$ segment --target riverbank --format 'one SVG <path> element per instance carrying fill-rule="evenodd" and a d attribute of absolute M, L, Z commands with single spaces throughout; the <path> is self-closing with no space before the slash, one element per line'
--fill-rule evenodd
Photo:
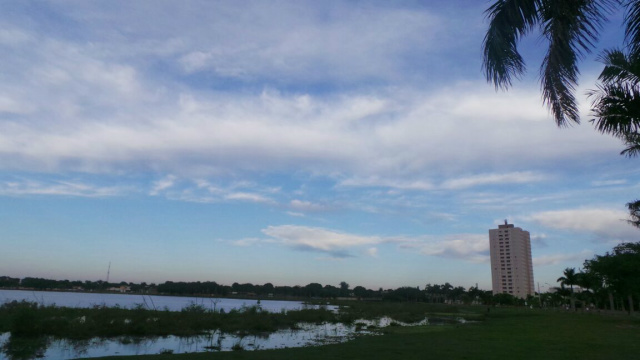
<path fill-rule="evenodd" d="M 637 316 L 611 315 L 523 309 L 493 308 L 484 321 L 466 324 L 462 326 L 450 325 L 443 326 L 389 327 L 383 330 L 384 335 L 359 337 L 349 342 L 315 347 L 296 348 L 273 350 L 201 353 L 147 356 L 143 357 L 110 357 L 109 360 L 163 360 L 174 359 L 212 360 L 241 359 L 253 360 L 280 359 L 308 359 L 312 360 L 341 359 L 422 359 L 426 358 L 441 359 L 502 359 L 506 358 L 558 360 L 573 359 L 587 360 L 614 359 L 636 359 L 640 351 L 640 320 Z"/>

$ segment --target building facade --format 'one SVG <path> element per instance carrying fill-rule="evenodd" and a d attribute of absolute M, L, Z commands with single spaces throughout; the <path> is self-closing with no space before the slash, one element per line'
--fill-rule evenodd
<path fill-rule="evenodd" d="M 505 224 L 489 230 L 490 250 L 492 277 L 492 286 L 493 294 L 507 293 L 520 298 L 525 298 L 529 295 L 534 295 L 534 284 L 530 237 L 529 232 L 510 224 L 505 220 Z"/>

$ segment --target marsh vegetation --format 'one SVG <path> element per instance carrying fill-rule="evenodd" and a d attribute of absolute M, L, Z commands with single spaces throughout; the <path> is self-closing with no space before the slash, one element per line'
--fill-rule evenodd
<path fill-rule="evenodd" d="M 280 343 L 284 346 L 302 346 L 346 341 L 357 335 L 378 333 L 384 326 L 418 323 L 425 324 L 430 316 L 439 324 L 443 318 L 455 323 L 459 317 L 477 318 L 477 314 L 461 312 L 457 307 L 422 303 L 399 303 L 346 301 L 335 306 L 311 305 L 307 308 L 276 312 L 263 311 L 259 306 L 244 307 L 227 311 L 193 303 L 179 311 L 149 310 L 141 304 L 134 308 L 95 306 L 91 308 L 69 308 L 24 301 L 11 301 L 0 306 L 0 334 L 5 333 L 3 350 L 8 359 L 26 359 L 40 355 L 52 344 L 80 349 L 79 354 L 86 353 L 91 346 L 112 347 L 119 342 L 143 344 L 154 353 L 174 351 L 172 347 L 182 349 L 177 351 L 211 351 L 272 348 L 274 343 Z M 166 344 L 166 349 L 160 349 L 158 344 Z"/>

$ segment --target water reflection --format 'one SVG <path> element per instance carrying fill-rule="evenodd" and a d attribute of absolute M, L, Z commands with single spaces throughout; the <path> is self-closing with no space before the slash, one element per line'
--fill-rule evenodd
<path fill-rule="evenodd" d="M 2 353 L 6 355 L 8 359 L 17 360 L 27 360 L 45 357 L 45 353 L 49 345 L 49 341 L 47 337 L 23 338 L 19 337 L 9 336 L 6 333 L 6 340 L 3 341 L 1 347 Z"/>
<path fill-rule="evenodd" d="M 377 320 L 361 320 L 348 325 L 340 323 L 328 323 L 316 324 L 300 323 L 296 328 L 255 335 L 222 333 L 218 329 L 199 336 L 182 337 L 174 336 L 141 338 L 128 336 L 104 339 L 96 338 L 84 340 L 57 339 L 50 337 L 26 338 L 15 338 L 6 333 L 0 335 L 0 360 L 25 360 L 36 359 L 59 360 L 75 358 L 87 358 L 120 355 L 141 355 L 167 353 L 185 353 L 241 350 L 257 350 L 309 346 L 343 342 L 350 340 L 359 335 L 376 334 L 379 329 L 392 325 L 409 326 L 414 325 L 440 324 L 440 319 L 428 319 L 412 324 L 404 324 L 385 317 Z"/>
<path fill-rule="evenodd" d="M 0 360 L 20 360 L 39 359 L 58 360 L 82 357 L 94 357 L 120 355 L 140 355 L 166 353 L 185 353 L 219 351 L 272 349 L 290 347 L 298 347 L 343 342 L 353 338 L 358 333 L 364 333 L 361 328 L 356 329 L 356 325 L 350 325 L 325 323 L 323 324 L 299 324 L 296 329 L 281 330 L 276 332 L 255 335 L 237 334 L 227 334 L 216 330 L 200 336 L 182 337 L 173 336 L 136 338 L 132 337 L 121 337 L 105 339 L 75 340 L 65 339 L 55 339 L 50 337 L 28 338 L 15 338 L 7 334 L 0 335 L 1 352 Z"/>

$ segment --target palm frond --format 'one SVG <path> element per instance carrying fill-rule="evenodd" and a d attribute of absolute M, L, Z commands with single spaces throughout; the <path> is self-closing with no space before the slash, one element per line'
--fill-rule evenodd
<path fill-rule="evenodd" d="M 626 9 L 625 16 L 625 22 L 626 26 L 625 31 L 625 39 L 630 48 L 633 52 L 637 52 L 640 48 L 640 1 L 626 1 L 625 4 Z"/>
<path fill-rule="evenodd" d="M 541 6 L 543 0 L 499 0 L 486 11 L 490 24 L 483 42 L 483 65 L 486 79 L 498 88 L 507 88 L 511 86 L 512 78 L 521 76 L 525 70 L 525 63 L 517 48 L 517 42 L 523 36 L 535 25 L 539 22 L 539 14 L 538 10 Z"/>
<path fill-rule="evenodd" d="M 625 82 L 629 83 L 634 86 L 640 83 L 640 55 L 636 52 L 625 53 L 618 49 L 611 49 L 603 52 L 599 57 L 599 59 L 605 66 L 599 77 L 599 81 L 604 83 Z"/>
<path fill-rule="evenodd" d="M 626 204 L 628 208 L 630 214 L 631 220 L 627 221 L 632 225 L 637 227 L 640 228 L 640 200 L 637 200 Z"/>
<path fill-rule="evenodd" d="M 627 134 L 624 136 L 624 140 L 626 147 L 620 154 L 629 158 L 633 157 L 637 157 L 640 153 L 640 133 L 635 132 L 633 133 Z"/>
<path fill-rule="evenodd" d="M 608 8 L 605 1 L 586 0 L 578 1 L 567 1 L 545 0 L 541 11 L 542 21 L 542 32 L 549 42 L 549 48 L 541 67 L 541 77 L 543 97 L 544 101 L 551 109 L 558 126 L 565 126 L 572 122 L 579 123 L 579 115 L 574 93 L 578 80 L 579 71 L 576 63 L 592 50 L 597 39 L 603 23 L 606 19 L 605 14 Z"/>
<path fill-rule="evenodd" d="M 589 93 L 589 96 L 594 98 L 592 105 L 592 112 L 595 118 L 591 120 L 598 131 L 616 136 L 625 139 L 628 134 L 637 133 L 640 129 L 640 88 L 627 83 L 598 84 L 598 89 Z"/>

